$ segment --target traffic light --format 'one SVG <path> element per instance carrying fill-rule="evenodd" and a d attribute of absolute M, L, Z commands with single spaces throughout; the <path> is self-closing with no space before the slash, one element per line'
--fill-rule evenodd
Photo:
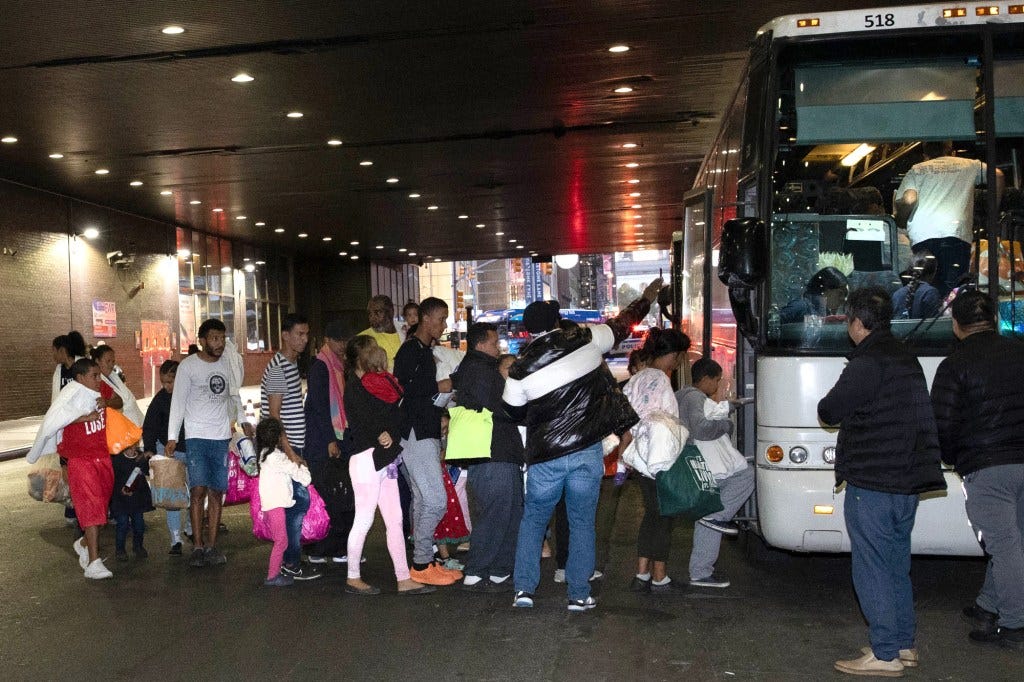
<path fill-rule="evenodd" d="M 542 274 L 550 276 L 552 272 L 552 267 L 551 263 L 541 263 L 540 265 Z"/>
<path fill-rule="evenodd" d="M 517 273 L 522 272 L 522 263 L 521 259 L 512 259 L 512 266 L 513 272 Z"/>
<path fill-rule="evenodd" d="M 464 306 L 464 293 L 461 291 L 457 291 L 456 296 L 456 304 L 455 306 L 458 311 L 462 310 Z"/>

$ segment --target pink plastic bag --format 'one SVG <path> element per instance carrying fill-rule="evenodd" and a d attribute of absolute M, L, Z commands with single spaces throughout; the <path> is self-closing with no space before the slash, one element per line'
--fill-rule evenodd
<path fill-rule="evenodd" d="M 258 482 L 258 477 L 249 477 L 242 468 L 238 457 L 236 453 L 229 451 L 228 456 L 228 485 L 223 505 L 228 506 L 242 504 L 250 501 L 251 497 L 257 494 Z"/>
<path fill-rule="evenodd" d="M 312 485 L 307 487 L 310 497 L 310 506 L 303 520 L 301 535 L 301 543 L 306 544 L 316 542 L 326 538 L 330 525 L 330 520 L 326 510 L 325 503 Z M 258 485 L 254 485 L 251 491 L 250 506 L 250 514 L 253 524 L 253 533 L 259 540 L 271 540 L 269 527 L 260 508 L 260 501 Z"/>

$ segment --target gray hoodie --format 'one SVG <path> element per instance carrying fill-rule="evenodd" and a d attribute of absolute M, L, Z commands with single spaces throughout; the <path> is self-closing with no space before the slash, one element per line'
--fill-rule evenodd
<path fill-rule="evenodd" d="M 680 422 L 689 430 L 689 437 L 686 444 L 693 444 L 695 440 L 704 441 L 714 440 L 723 435 L 731 435 L 735 426 L 731 419 L 708 419 L 705 415 L 704 406 L 709 397 L 694 386 L 684 386 L 676 394 L 678 405 Z"/>

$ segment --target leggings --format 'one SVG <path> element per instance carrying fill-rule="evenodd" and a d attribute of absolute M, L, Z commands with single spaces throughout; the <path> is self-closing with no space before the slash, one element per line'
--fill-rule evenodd
<path fill-rule="evenodd" d="M 369 449 L 351 457 L 349 461 L 349 468 L 355 500 L 355 515 L 351 532 L 347 538 L 348 579 L 360 579 L 360 565 L 364 543 L 374 520 L 375 510 L 379 508 L 385 524 L 387 545 L 394 567 L 396 579 L 402 581 L 410 578 L 402 526 L 402 514 L 398 488 L 398 481 L 387 477 L 386 469 L 375 470 L 372 455 L 373 450 Z"/>
<path fill-rule="evenodd" d="M 288 546 L 288 536 L 285 519 L 285 508 L 278 507 L 264 512 L 264 516 L 269 528 L 273 543 L 268 571 L 268 580 L 272 579 L 279 575 L 281 570 L 284 554 Z"/>

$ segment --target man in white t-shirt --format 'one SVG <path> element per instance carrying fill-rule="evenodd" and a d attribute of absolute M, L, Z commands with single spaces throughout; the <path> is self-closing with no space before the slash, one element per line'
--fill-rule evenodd
<path fill-rule="evenodd" d="M 937 258 L 937 270 L 934 285 L 944 296 L 955 287 L 961 276 L 970 270 L 970 246 L 973 239 L 973 222 L 974 188 L 986 182 L 986 165 L 980 161 L 955 157 L 952 142 L 923 142 L 925 160 L 913 166 L 904 178 L 898 190 L 895 208 L 897 224 L 906 226 L 914 252 L 927 250 Z M 1001 199 L 1004 185 L 1003 173 L 996 168 L 997 202 Z"/>
<path fill-rule="evenodd" d="M 216 537 L 221 516 L 222 496 L 228 486 L 227 455 L 233 421 L 237 421 L 250 438 L 254 437 L 254 427 L 246 420 L 244 408 L 236 387 L 230 386 L 234 380 L 230 363 L 223 357 L 226 328 L 219 319 L 210 319 L 203 322 L 197 333 L 203 350 L 182 360 L 178 368 L 171 403 L 165 452 L 174 452 L 178 435 L 184 423 L 187 448 L 187 464 L 190 489 L 190 510 L 195 542 L 189 565 L 196 567 L 226 563 L 226 557 L 216 547 Z M 207 538 L 202 531 L 204 501 L 208 509 Z"/>

